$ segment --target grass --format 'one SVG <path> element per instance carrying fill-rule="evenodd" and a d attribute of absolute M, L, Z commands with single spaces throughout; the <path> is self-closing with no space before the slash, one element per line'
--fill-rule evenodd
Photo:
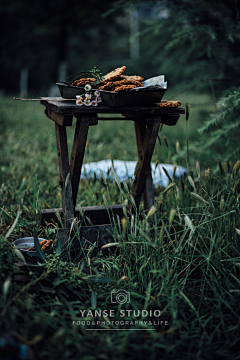
<path fill-rule="evenodd" d="M 1 98 L 1 185 L 0 189 L 1 203 L 1 246 L 0 261 L 2 294 L 1 303 L 1 335 L 10 333 L 31 348 L 37 359 L 74 359 L 80 357 L 84 359 L 157 359 L 213 359 L 239 359 L 239 309 L 240 260 L 239 175 L 240 162 L 228 173 L 224 172 L 215 177 L 211 172 L 198 177 L 195 170 L 191 179 L 184 179 L 165 192 L 160 188 L 156 190 L 156 205 L 154 209 L 157 219 L 156 225 L 152 224 L 144 213 L 115 224 L 113 246 L 96 255 L 91 247 L 72 264 L 69 259 L 63 259 L 61 249 L 49 256 L 41 268 L 44 272 L 38 273 L 29 268 L 30 281 L 23 285 L 9 281 L 11 274 L 18 271 L 12 264 L 17 255 L 10 245 L 17 238 L 33 234 L 35 227 L 33 206 L 35 173 L 38 177 L 37 188 L 41 183 L 38 209 L 60 207 L 61 203 L 54 124 L 44 116 L 42 106 L 37 103 L 14 102 L 8 98 Z M 89 151 L 84 158 L 85 162 L 109 158 L 110 151 L 114 159 L 136 160 L 136 148 L 132 122 L 119 122 L 117 127 L 114 122 L 100 122 L 98 126 L 91 128 L 89 134 Z M 120 203 L 129 201 L 130 194 L 126 186 L 118 188 L 117 182 L 91 181 L 81 183 L 77 203 L 88 205 L 104 204 L 103 194 L 108 202 Z M 175 144 L 177 140 L 182 144 L 186 143 L 185 122 L 183 115 L 176 127 L 163 127 L 161 137 L 167 136 L 169 146 L 156 144 L 153 161 L 171 161 L 176 152 Z M 188 136 L 190 140 L 195 136 L 196 126 L 201 123 L 201 111 L 193 107 L 189 121 Z M 129 292 L 131 300 L 123 305 L 113 301 L 119 289 Z M 9 237 L 5 238 L 7 232 L 16 217 L 18 205 L 22 210 L 18 223 Z M 38 229 L 47 239 L 56 237 L 54 227 Z M 86 264 L 91 266 L 92 274 L 88 275 L 81 271 Z M 77 236 L 81 225 L 77 220 L 72 230 Z M 195 101 L 201 103 L 209 100 L 203 95 L 199 95 Z M 101 330 L 89 330 L 95 326 L 86 322 L 96 321 Z M 71 127 L 68 133 L 69 147 L 72 143 L 73 131 Z M 150 316 L 156 310 L 161 312 L 161 316 Z M 128 321 L 130 324 L 121 325 L 121 321 Z M 145 318 L 142 314 L 143 310 L 148 313 Z M 202 172 L 205 164 L 201 164 Z M 185 165 L 183 158 L 181 165 Z"/>

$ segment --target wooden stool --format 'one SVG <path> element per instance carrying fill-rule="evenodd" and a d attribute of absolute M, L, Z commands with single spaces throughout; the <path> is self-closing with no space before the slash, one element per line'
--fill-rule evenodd
<path fill-rule="evenodd" d="M 151 160 L 155 145 L 159 129 L 161 123 L 170 126 L 176 125 L 180 115 L 185 112 L 183 107 L 169 108 L 161 108 L 154 104 L 145 106 L 130 106 L 117 108 L 105 106 L 89 107 L 76 105 L 74 101 L 68 100 L 61 98 L 48 98 L 41 99 L 41 104 L 46 107 L 45 113 L 47 117 L 55 122 L 56 135 L 60 176 L 60 182 L 62 189 L 62 209 L 58 209 L 42 210 L 41 219 L 42 224 L 45 220 L 48 222 L 55 217 L 55 210 L 66 215 L 67 221 L 67 228 L 70 228 L 72 220 L 79 210 L 75 209 L 80 177 L 83 161 L 89 126 L 98 125 L 98 120 L 109 121 L 127 121 L 132 120 L 135 124 L 139 163 L 131 191 L 132 196 L 138 210 L 142 194 L 144 193 L 144 206 L 145 210 L 149 210 L 154 204 L 154 191 L 151 173 Z M 101 219 L 106 217 L 107 211 L 105 207 L 101 206 L 83 208 L 86 214 L 90 214 L 95 224 L 101 225 Z M 69 164 L 66 127 L 72 125 L 72 120 L 73 116 L 77 117 L 74 140 Z M 107 117 L 98 117 L 98 114 L 122 114 L 125 118 Z M 123 205 L 116 205 L 111 207 L 112 211 L 119 214 L 122 213 Z M 131 201 L 128 206 L 128 211 L 132 213 L 133 205 Z"/>

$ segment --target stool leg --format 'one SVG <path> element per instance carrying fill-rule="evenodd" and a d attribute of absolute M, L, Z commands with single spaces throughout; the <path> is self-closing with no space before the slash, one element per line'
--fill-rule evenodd
<path fill-rule="evenodd" d="M 151 166 L 150 164 L 156 141 L 159 129 L 160 123 L 159 121 L 154 123 L 146 128 L 146 125 L 143 125 L 135 121 L 135 126 L 136 136 L 138 149 L 139 165 L 135 177 L 131 192 L 132 197 L 134 198 L 137 209 L 139 208 L 141 197 L 145 188 L 145 194 L 144 198 L 145 206 L 145 210 L 149 210 L 152 205 L 154 205 L 154 191 L 152 182 L 151 171 Z M 130 201 L 128 209 L 131 213 L 133 204 Z"/>
<path fill-rule="evenodd" d="M 72 185 L 73 201 L 73 205 L 75 209 L 77 196 L 81 172 L 84 156 L 88 132 L 92 116 L 87 115 L 83 115 L 77 118 L 77 122 L 76 127 L 74 139 L 70 163 L 70 168 Z"/>
<path fill-rule="evenodd" d="M 72 193 L 72 188 L 70 174 L 70 170 L 68 152 L 66 126 L 61 126 L 56 123 L 55 122 L 56 137 L 57 141 L 58 159 L 59 164 L 60 178 L 62 189 L 62 199 L 63 215 L 67 217 L 67 227 L 71 227 L 71 222 L 74 217 L 74 211 Z M 68 182 L 66 185 L 67 176 L 68 178 Z"/>

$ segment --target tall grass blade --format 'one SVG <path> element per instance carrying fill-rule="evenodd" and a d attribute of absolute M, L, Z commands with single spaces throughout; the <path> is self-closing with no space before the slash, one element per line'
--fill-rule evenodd
<path fill-rule="evenodd" d="M 56 214 L 57 219 L 63 229 L 65 227 L 60 216 L 59 212 L 57 211 L 55 211 L 55 216 Z"/>
<path fill-rule="evenodd" d="M 4 301 L 5 303 L 7 296 L 11 283 L 11 280 L 9 276 L 4 282 L 3 287 L 3 291 L 2 289 Z"/>
<path fill-rule="evenodd" d="M 20 209 L 18 209 L 17 215 L 11 227 L 5 236 L 5 239 L 7 239 L 11 234 L 12 233 L 16 226 L 21 213 Z"/>
<path fill-rule="evenodd" d="M 199 195 L 195 193 L 191 192 L 190 191 L 190 195 L 197 200 L 198 200 L 207 205 L 208 205 L 208 202 Z"/>
<path fill-rule="evenodd" d="M 127 225 L 127 221 L 124 217 L 121 221 L 122 225 L 123 232 L 123 236 L 125 236 L 126 232 Z"/>
<path fill-rule="evenodd" d="M 105 185 L 107 185 L 106 177 L 105 176 L 102 170 L 100 168 L 101 177 Z"/>
<path fill-rule="evenodd" d="M 162 166 L 163 170 L 170 181 L 172 184 L 173 182 L 173 181 L 171 177 L 165 167 L 163 167 Z"/>
<path fill-rule="evenodd" d="M 39 242 L 36 229 L 34 231 L 34 245 L 36 250 L 38 254 L 40 259 L 45 262 L 46 262 L 46 259 L 42 249 Z"/>
<path fill-rule="evenodd" d="M 175 209 L 171 209 L 169 216 L 169 228 L 171 228 L 172 223 L 176 213 L 176 210 Z"/>
<path fill-rule="evenodd" d="M 120 246 L 120 244 L 118 243 L 110 243 L 103 245 L 101 248 L 101 250 L 104 249 L 116 246 Z"/>
<path fill-rule="evenodd" d="M 192 186 L 195 191 L 196 189 L 195 184 L 191 176 L 188 176 L 188 180 L 191 186 Z"/>
<path fill-rule="evenodd" d="M 25 257 L 24 256 L 20 250 L 16 248 L 14 248 L 13 251 L 18 258 L 23 262 L 26 263 Z"/>
<path fill-rule="evenodd" d="M 161 248 L 163 243 L 164 231 L 165 233 L 164 229 L 165 225 L 163 221 L 161 228 L 159 238 L 159 247 Z"/>
<path fill-rule="evenodd" d="M 196 168 L 198 176 L 199 179 L 200 177 L 200 165 L 198 161 L 196 163 Z"/>
<path fill-rule="evenodd" d="M 171 184 L 166 188 L 165 189 L 162 194 L 164 195 L 165 194 L 170 190 L 177 184 L 173 183 Z"/>
<path fill-rule="evenodd" d="M 92 290 L 91 293 L 91 308 L 94 309 L 96 308 L 97 303 L 97 299 L 96 292 Z"/>
<path fill-rule="evenodd" d="M 59 238 L 58 242 L 57 247 L 55 254 L 57 256 L 61 254 L 62 244 L 61 240 Z"/>
<path fill-rule="evenodd" d="M 195 230 L 193 224 L 188 215 L 184 215 L 185 223 L 186 226 L 190 229 L 192 230 L 190 231 L 194 231 Z"/>
<path fill-rule="evenodd" d="M 146 221 L 153 216 L 157 209 L 155 208 L 157 207 L 152 206 L 148 212 L 146 216 Z"/>

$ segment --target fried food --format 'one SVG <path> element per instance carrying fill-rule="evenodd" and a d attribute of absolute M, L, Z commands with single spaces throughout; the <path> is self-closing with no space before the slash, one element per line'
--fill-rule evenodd
<path fill-rule="evenodd" d="M 135 80 L 140 82 L 144 81 L 144 78 L 140 76 L 134 75 L 130 76 L 124 75 L 120 75 L 119 78 L 121 80 L 125 79 L 126 80 Z"/>
<path fill-rule="evenodd" d="M 116 86 L 127 85 L 136 85 L 138 87 L 143 87 L 143 84 L 140 82 L 133 79 L 124 79 L 119 81 L 115 81 L 112 83 Z"/>
<path fill-rule="evenodd" d="M 122 66 L 122 67 L 116 69 L 112 71 L 104 76 L 105 80 L 108 81 L 115 79 L 124 73 L 126 69 L 126 66 Z"/>
<path fill-rule="evenodd" d="M 181 106 L 181 102 L 179 101 L 173 101 L 163 100 L 159 103 L 156 104 L 160 107 L 176 107 Z"/>
<path fill-rule="evenodd" d="M 99 90 L 107 90 L 111 91 L 114 90 L 114 89 L 116 85 L 112 82 L 108 82 L 103 85 L 104 86 L 99 87 Z"/>
<path fill-rule="evenodd" d="M 116 87 L 114 91 L 114 92 L 127 91 L 133 89 L 137 87 L 136 85 L 123 85 Z"/>
<path fill-rule="evenodd" d="M 47 241 L 48 240 L 44 240 L 39 243 L 43 251 L 44 250 L 45 250 L 49 248 L 53 242 L 52 238 L 51 240 Z M 32 247 L 27 250 L 28 251 L 36 251 L 35 246 Z"/>
<path fill-rule="evenodd" d="M 103 77 L 106 80 L 102 81 L 102 80 L 97 84 L 92 85 L 92 88 L 95 89 L 109 91 L 114 92 L 123 91 L 127 91 L 133 89 L 137 87 L 144 87 L 143 83 L 141 82 L 145 79 L 143 77 L 135 75 L 130 76 L 124 75 L 122 75 L 126 69 L 126 66 L 122 66 L 112 71 Z M 76 80 L 70 85 L 74 86 L 83 87 L 88 84 L 91 84 L 97 80 L 94 78 L 81 78 L 83 79 Z"/>
<path fill-rule="evenodd" d="M 49 248 L 50 248 L 50 247 L 53 242 L 52 238 L 51 240 L 47 241 L 47 243 L 46 244 L 42 246 L 42 249 L 43 251 Z"/>
<path fill-rule="evenodd" d="M 108 82 L 104 85 L 99 87 L 99 90 L 112 91 L 116 91 L 116 88 L 124 86 L 124 88 L 123 89 L 129 90 L 136 87 L 143 87 L 143 84 L 140 82 L 132 79 L 128 80 L 122 79 L 124 80 L 118 81 L 114 81 Z M 132 87 L 133 86 L 135 87 Z"/>
<path fill-rule="evenodd" d="M 83 86 L 83 88 L 86 84 L 90 84 L 96 81 L 96 79 L 94 78 L 81 78 L 83 79 L 76 80 L 70 85 L 73 86 L 81 86 L 79 87 Z"/>

